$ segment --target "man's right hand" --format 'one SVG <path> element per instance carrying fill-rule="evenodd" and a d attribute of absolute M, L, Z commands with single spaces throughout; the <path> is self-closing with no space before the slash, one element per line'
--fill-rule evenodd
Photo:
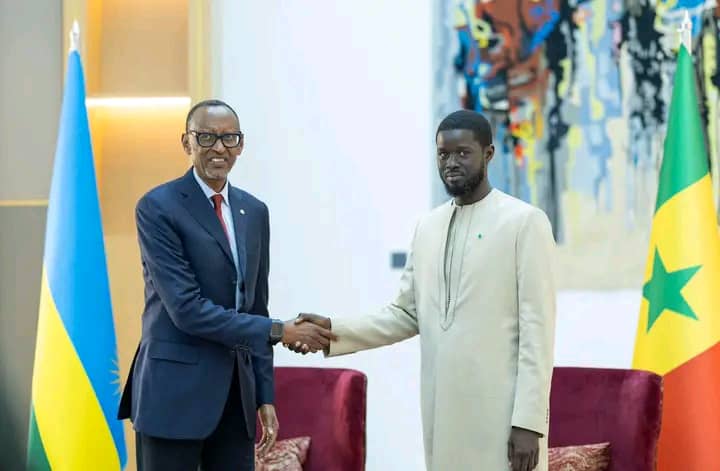
<path fill-rule="evenodd" d="M 300 313 L 297 318 L 293 321 L 295 325 L 313 325 L 317 326 L 323 330 L 329 332 L 331 336 L 329 340 L 336 340 L 336 336 L 331 331 L 332 326 L 330 318 L 324 317 L 316 314 L 306 313 Z M 287 343 L 283 340 L 284 346 L 293 352 L 305 354 L 309 352 L 315 353 L 319 350 L 329 351 L 329 343 L 321 349 L 312 349 L 310 345 L 299 342 L 293 343 Z"/>
<path fill-rule="evenodd" d="M 284 323 L 283 334 L 281 342 L 291 350 L 302 353 L 315 352 L 328 348 L 331 340 L 336 340 L 336 336 L 329 330 L 329 324 L 327 328 L 323 325 L 312 322 L 314 321 L 304 322 L 299 316 L 297 319 L 289 320 Z"/>

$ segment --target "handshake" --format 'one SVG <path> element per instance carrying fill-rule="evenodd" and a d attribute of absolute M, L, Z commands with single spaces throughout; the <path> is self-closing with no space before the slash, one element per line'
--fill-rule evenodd
<path fill-rule="evenodd" d="M 331 319 L 314 314 L 300 313 L 296 319 L 287 321 L 284 324 L 283 333 L 281 342 L 285 347 L 294 352 L 303 354 L 314 353 L 321 350 L 327 353 L 329 349 L 330 342 L 338 338 L 331 331 Z"/>

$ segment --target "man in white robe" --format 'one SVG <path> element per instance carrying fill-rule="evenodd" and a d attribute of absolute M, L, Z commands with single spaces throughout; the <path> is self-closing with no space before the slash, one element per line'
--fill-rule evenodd
<path fill-rule="evenodd" d="M 464 110 L 450 114 L 440 125 L 436 134 L 438 171 L 453 200 L 426 214 L 417 225 L 397 298 L 378 312 L 361 317 L 329 319 L 311 314 L 301 314 L 296 322 L 311 321 L 330 328 L 338 336 L 327 352 L 331 357 L 392 344 L 421 334 L 421 399 L 426 465 L 430 471 L 516 471 L 547 470 L 547 444 L 550 386 L 553 364 L 555 309 L 555 290 L 552 271 L 554 242 L 549 221 L 543 211 L 491 187 L 487 179 L 487 166 L 494 154 L 490 124 L 481 114 Z M 295 352 L 303 346 L 290 345 Z"/>

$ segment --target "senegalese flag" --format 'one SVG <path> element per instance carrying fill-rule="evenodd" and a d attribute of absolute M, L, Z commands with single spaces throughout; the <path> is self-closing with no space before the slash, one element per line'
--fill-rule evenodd
<path fill-rule="evenodd" d="M 119 399 L 119 380 L 115 337 L 98 196 L 85 100 L 84 79 L 78 51 L 70 51 L 48 207 L 37 337 L 33 375 L 28 450 L 28 470 L 81 471 L 109 471 L 122 469 L 127 461 L 122 424 L 116 418 Z"/>
<path fill-rule="evenodd" d="M 692 59 L 685 47 L 681 46 L 676 70 L 654 216 L 634 354 L 633 367 L 658 373 L 664 377 L 663 411 L 658 456 L 658 471 L 705 471 L 719 469 L 718 452 L 720 437 L 720 246 L 707 153 L 700 114 Z"/>

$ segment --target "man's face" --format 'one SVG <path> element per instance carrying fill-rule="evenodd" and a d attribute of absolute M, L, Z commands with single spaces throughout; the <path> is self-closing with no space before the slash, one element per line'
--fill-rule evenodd
<path fill-rule="evenodd" d="M 471 194 L 486 178 L 487 165 L 494 153 L 494 148 L 492 144 L 484 147 L 479 143 L 473 131 L 462 129 L 439 131 L 436 141 L 437 147 L 437 161 L 439 173 L 448 194 L 454 197 L 459 197 Z"/>
<path fill-rule="evenodd" d="M 224 106 L 210 106 L 197 109 L 190 120 L 188 131 L 182 137 L 182 142 L 185 152 L 191 157 L 193 164 L 199 175 L 206 182 L 224 183 L 229 173 L 243 149 L 243 143 L 242 138 L 236 147 L 226 147 L 219 137 L 211 147 L 199 146 L 197 134 L 202 133 L 210 133 L 219 135 L 234 133 L 240 133 L 239 124 L 234 114 Z"/>

